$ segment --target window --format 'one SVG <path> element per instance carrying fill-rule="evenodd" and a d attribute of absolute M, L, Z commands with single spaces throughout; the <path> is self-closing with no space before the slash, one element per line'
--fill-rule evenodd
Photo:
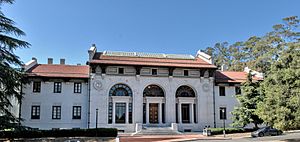
<path fill-rule="evenodd" d="M 81 93 L 82 83 L 78 82 L 75 82 L 74 85 L 74 93 Z"/>
<path fill-rule="evenodd" d="M 126 103 L 116 103 L 115 106 L 115 122 L 118 123 L 125 123 L 126 113 Z"/>
<path fill-rule="evenodd" d="M 152 69 L 152 75 L 157 75 L 157 69 Z"/>
<path fill-rule="evenodd" d="M 223 86 L 219 86 L 219 96 L 225 96 L 225 87 Z"/>
<path fill-rule="evenodd" d="M 41 90 L 41 82 L 33 82 L 33 92 L 40 92 Z"/>
<path fill-rule="evenodd" d="M 189 76 L 189 71 L 188 70 L 184 70 L 184 76 Z"/>
<path fill-rule="evenodd" d="M 128 116 L 129 114 L 128 118 L 129 116 L 128 120 L 129 118 L 129 123 L 132 124 L 132 103 L 129 103 L 129 113 Z"/>
<path fill-rule="evenodd" d="M 120 74 L 124 74 L 124 68 L 118 68 L 118 73 Z"/>
<path fill-rule="evenodd" d="M 54 93 L 61 93 L 61 90 L 62 86 L 61 82 L 54 82 Z"/>
<path fill-rule="evenodd" d="M 73 119 L 81 119 L 81 106 L 73 106 Z"/>
<path fill-rule="evenodd" d="M 222 120 L 226 120 L 227 116 L 226 118 L 226 107 L 220 107 L 220 119 Z"/>
<path fill-rule="evenodd" d="M 194 123 L 197 123 L 197 111 L 196 104 L 193 104 L 193 107 L 194 111 L 193 109 L 194 113 L 193 112 L 194 115 Z"/>
<path fill-rule="evenodd" d="M 146 103 L 143 103 L 143 122 L 145 125 L 146 121 Z"/>
<path fill-rule="evenodd" d="M 111 124 L 112 124 L 112 117 L 113 111 L 112 113 L 113 109 L 113 103 L 111 102 L 109 102 L 108 113 L 108 123 Z"/>
<path fill-rule="evenodd" d="M 236 95 L 240 95 L 241 93 L 241 89 L 238 85 L 237 87 L 236 85 L 235 90 Z"/>
<path fill-rule="evenodd" d="M 162 115 L 162 123 L 165 123 L 165 103 L 162 103 L 162 109 L 161 107 L 162 111 L 161 109 Z"/>
<path fill-rule="evenodd" d="M 61 119 L 61 106 L 53 106 L 52 109 L 52 119 Z"/>
<path fill-rule="evenodd" d="M 31 113 L 31 119 L 40 119 L 40 106 L 32 106 Z"/>

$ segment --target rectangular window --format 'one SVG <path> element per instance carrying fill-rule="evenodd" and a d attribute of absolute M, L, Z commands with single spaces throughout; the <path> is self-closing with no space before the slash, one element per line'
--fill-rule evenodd
<path fill-rule="evenodd" d="M 73 106 L 73 119 L 81 119 L 81 106 Z"/>
<path fill-rule="evenodd" d="M 222 120 L 226 120 L 227 116 L 226 115 L 226 107 L 220 107 L 220 119 Z"/>
<path fill-rule="evenodd" d="M 240 95 L 241 93 L 241 89 L 238 85 L 237 87 L 236 85 L 235 90 L 236 95 Z"/>
<path fill-rule="evenodd" d="M 162 123 L 165 123 L 165 103 L 162 103 L 162 111 L 161 109 L 162 113 Z"/>
<path fill-rule="evenodd" d="M 113 111 L 112 113 L 113 109 L 113 103 L 111 102 L 109 102 L 108 113 L 108 123 L 111 124 L 112 124 L 112 115 Z"/>
<path fill-rule="evenodd" d="M 52 109 L 52 119 L 61 119 L 61 106 L 53 106 Z"/>
<path fill-rule="evenodd" d="M 145 125 L 146 121 L 146 103 L 143 103 L 143 122 Z"/>
<path fill-rule="evenodd" d="M 126 115 L 126 103 L 116 103 L 115 106 L 115 122 L 118 123 L 125 123 Z"/>
<path fill-rule="evenodd" d="M 118 68 L 118 74 L 124 74 L 124 68 Z"/>
<path fill-rule="evenodd" d="M 54 82 L 54 93 L 61 93 L 62 85 L 62 83 L 60 82 Z"/>
<path fill-rule="evenodd" d="M 31 113 L 31 119 L 40 119 L 40 106 L 32 106 Z"/>
<path fill-rule="evenodd" d="M 81 93 L 82 83 L 78 82 L 75 82 L 74 85 L 74 93 Z"/>
<path fill-rule="evenodd" d="M 175 107 L 176 111 L 175 109 L 176 112 L 176 123 L 179 123 L 178 118 L 178 104 L 176 102 Z"/>
<path fill-rule="evenodd" d="M 225 87 L 223 86 L 219 86 L 219 96 L 225 96 Z"/>
<path fill-rule="evenodd" d="M 194 123 L 197 123 L 197 110 L 196 106 L 198 105 L 194 104 L 193 103 L 193 107 L 194 111 L 193 109 L 194 113 Z"/>
<path fill-rule="evenodd" d="M 189 76 L 189 71 L 188 70 L 184 70 L 184 76 Z"/>
<path fill-rule="evenodd" d="M 128 115 L 129 119 L 128 117 L 130 125 L 132 122 L 132 103 L 129 103 L 129 109 L 128 107 L 129 111 L 129 115 L 128 113 L 129 117 Z"/>
<path fill-rule="evenodd" d="M 33 92 L 40 92 L 41 90 L 41 82 L 35 82 L 37 81 L 33 82 Z"/>
<path fill-rule="evenodd" d="M 157 69 L 152 69 L 152 75 L 157 75 Z"/>

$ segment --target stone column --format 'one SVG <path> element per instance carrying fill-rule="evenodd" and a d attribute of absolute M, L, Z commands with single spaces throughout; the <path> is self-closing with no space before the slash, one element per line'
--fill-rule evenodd
<path fill-rule="evenodd" d="M 112 104 L 113 102 L 112 115 L 112 124 L 115 124 L 115 102 L 113 100 Z"/>
<path fill-rule="evenodd" d="M 125 121 L 127 125 L 129 122 L 129 104 L 130 103 L 126 102 L 126 118 Z"/>
<path fill-rule="evenodd" d="M 182 114 L 181 110 L 182 112 L 181 106 L 181 102 L 179 102 L 178 105 L 179 105 L 178 108 L 178 112 L 179 118 L 178 116 L 179 120 L 180 125 L 182 122 Z"/>
<path fill-rule="evenodd" d="M 159 124 L 162 124 L 162 103 L 159 103 L 158 111 L 159 115 Z"/>
<path fill-rule="evenodd" d="M 146 124 L 149 124 L 149 104 L 147 99 L 146 102 Z"/>
<path fill-rule="evenodd" d="M 191 113 L 190 117 L 191 116 L 190 120 L 191 122 L 189 123 L 194 123 L 194 114 L 195 116 L 194 111 L 194 106 L 192 102 L 190 105 L 191 106 L 190 109 L 190 115 Z"/>

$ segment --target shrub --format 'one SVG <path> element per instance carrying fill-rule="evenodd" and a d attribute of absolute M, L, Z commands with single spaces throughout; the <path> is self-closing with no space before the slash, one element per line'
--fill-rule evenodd
<path fill-rule="evenodd" d="M 237 133 L 246 132 L 244 129 L 240 128 L 225 128 L 225 130 L 226 134 Z M 219 134 L 223 134 L 223 128 L 208 128 L 211 130 L 211 134 L 214 135 Z"/>
<path fill-rule="evenodd" d="M 32 138 L 51 137 L 116 137 L 118 132 L 117 129 L 113 128 L 98 128 L 96 129 L 73 129 L 53 130 L 22 130 L 8 131 L 4 131 L 0 132 L 1 133 L 0 138 Z"/>

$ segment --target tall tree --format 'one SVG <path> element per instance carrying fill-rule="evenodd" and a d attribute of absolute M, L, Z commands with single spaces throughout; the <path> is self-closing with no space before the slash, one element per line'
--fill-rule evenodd
<path fill-rule="evenodd" d="M 237 97 L 237 98 L 239 102 L 239 106 L 235 107 L 232 113 L 233 115 L 233 126 L 243 127 L 250 123 L 253 123 L 255 128 L 258 128 L 258 124 L 264 123 L 263 122 L 258 116 L 255 112 L 257 107 L 257 103 L 261 101 L 262 101 L 263 96 L 262 98 L 259 87 L 259 82 L 255 81 L 252 80 L 252 77 L 251 72 L 248 74 L 247 81 L 243 83 L 242 84 L 241 88 L 242 92 L 242 96 L 240 93 Z"/>
<path fill-rule="evenodd" d="M 21 83 L 22 85 L 23 74 L 20 70 L 16 69 L 21 67 L 22 63 L 17 55 L 15 55 L 14 51 L 19 48 L 26 48 L 31 45 L 27 42 L 17 38 L 25 35 L 25 33 L 15 26 L 15 22 L 5 16 L 0 8 L 0 129 L 9 127 L 13 127 L 15 122 L 19 122 L 15 115 L 10 111 L 10 107 L 13 107 L 11 101 L 12 99 L 16 99 L 20 101 L 22 99 L 22 95 L 20 91 Z M 14 0 L 0 0 L 0 4 L 1 8 L 3 4 L 7 3 L 8 4 L 13 4 Z"/>
<path fill-rule="evenodd" d="M 287 44 L 288 48 L 284 51 L 276 62 L 272 64 L 271 69 L 269 74 L 262 84 L 265 96 L 264 100 L 258 104 L 257 114 L 267 123 L 275 127 L 283 130 L 292 129 L 300 129 L 300 42 L 295 42 Z"/>

